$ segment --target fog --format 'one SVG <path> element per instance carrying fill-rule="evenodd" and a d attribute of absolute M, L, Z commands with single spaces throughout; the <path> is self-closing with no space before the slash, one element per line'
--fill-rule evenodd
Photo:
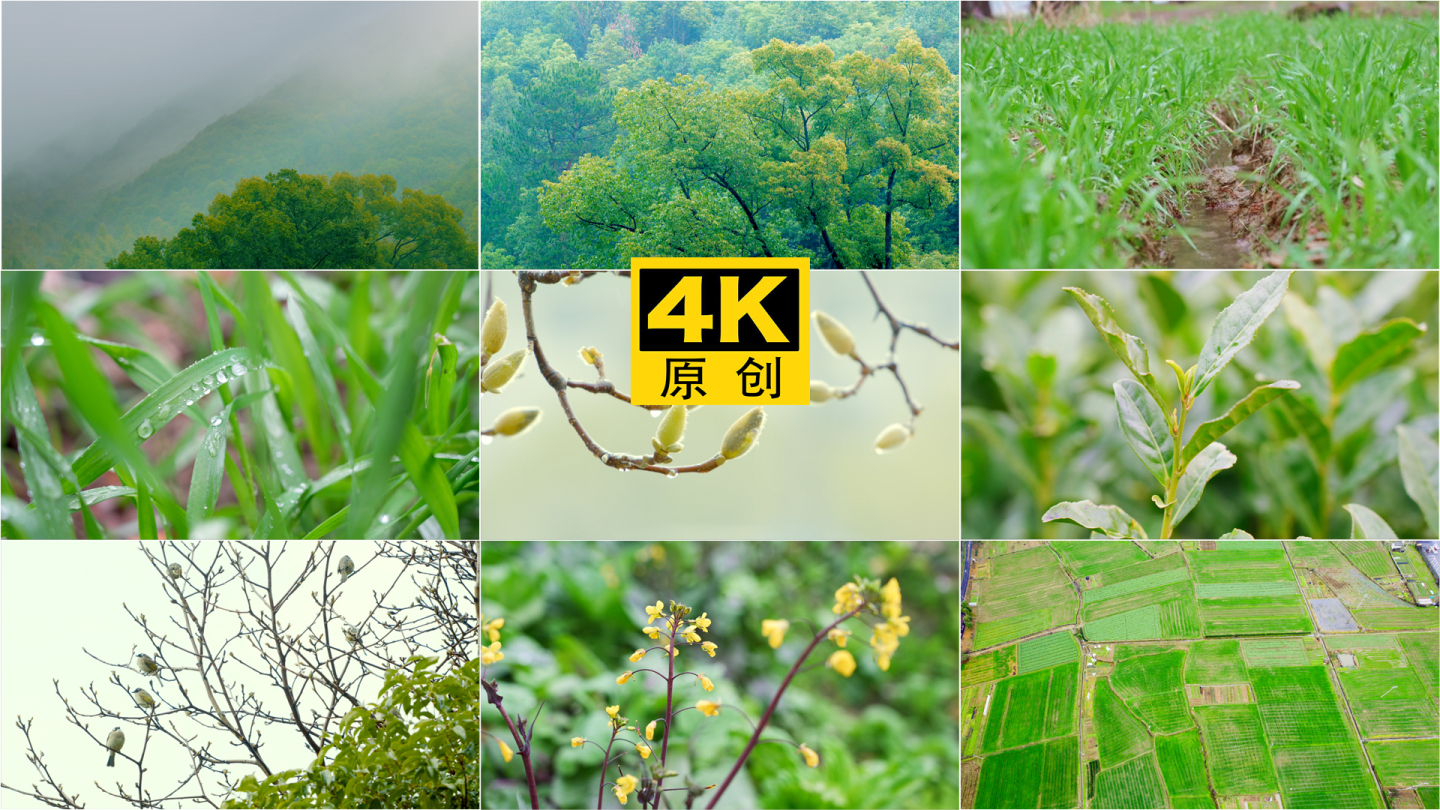
<path fill-rule="evenodd" d="M 0 26 L 3 30 L 3 165 L 5 172 L 43 152 L 41 163 L 57 164 L 85 158 L 109 148 L 119 136 L 158 108 L 180 100 L 207 108 L 201 119 L 235 111 L 322 54 L 346 68 L 381 63 L 418 75 L 428 64 L 427 56 L 465 37 L 478 38 L 478 5 L 473 2 L 7 2 L 0 6 Z"/>

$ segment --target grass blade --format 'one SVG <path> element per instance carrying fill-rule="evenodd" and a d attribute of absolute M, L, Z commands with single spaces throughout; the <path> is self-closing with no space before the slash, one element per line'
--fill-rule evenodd
<path fill-rule="evenodd" d="M 437 436 L 444 434 L 449 421 L 450 405 L 456 374 L 457 349 L 448 339 L 437 333 L 435 337 L 435 346 L 430 361 L 427 365 L 426 404 L 428 420 L 428 433 Z"/>
<path fill-rule="evenodd" d="M 63 507 L 67 493 L 61 479 L 71 478 L 71 492 L 79 490 L 67 463 L 50 442 L 44 419 L 26 367 L 20 362 L 8 372 L 5 390 L 5 408 L 12 420 L 24 470 L 24 477 L 33 507 L 47 539 L 74 539 L 74 529 L 68 513 Z"/>
<path fill-rule="evenodd" d="M 187 505 L 187 518 L 192 525 L 198 525 L 212 515 L 218 499 L 223 479 L 225 462 L 228 458 L 226 447 L 229 417 L 234 403 L 225 406 L 207 425 L 202 453 L 197 453 L 193 468 Z"/>

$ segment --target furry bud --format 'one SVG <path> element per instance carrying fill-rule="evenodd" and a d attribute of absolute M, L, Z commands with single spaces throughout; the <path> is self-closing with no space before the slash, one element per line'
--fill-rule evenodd
<path fill-rule="evenodd" d="M 889 426 L 880 433 L 875 442 L 875 451 L 882 454 L 905 443 L 912 436 L 911 431 L 905 426 L 897 423 Z"/>
<path fill-rule="evenodd" d="M 481 334 L 481 350 L 484 355 L 494 355 L 503 347 L 508 331 L 508 317 L 506 305 L 497 297 L 487 312 L 482 325 Z"/>
<path fill-rule="evenodd" d="M 827 384 L 821 381 L 813 380 L 810 383 L 810 396 L 811 404 L 817 404 L 825 402 L 831 399 L 833 395 L 833 389 Z"/>
<path fill-rule="evenodd" d="M 853 354 L 855 346 L 853 337 L 847 328 L 837 320 L 822 311 L 817 310 L 811 313 L 816 324 L 827 344 L 838 356 L 849 356 Z"/>
<path fill-rule="evenodd" d="M 596 361 L 604 355 L 596 347 L 586 347 L 579 350 L 581 358 L 587 365 L 595 365 Z"/>
<path fill-rule="evenodd" d="M 505 411 L 499 415 L 492 428 L 495 434 L 505 436 L 515 436 L 524 432 L 539 421 L 542 412 L 541 408 L 527 407 L 516 407 Z"/>
<path fill-rule="evenodd" d="M 498 392 L 518 371 L 528 353 L 527 349 L 520 349 L 488 367 L 482 376 L 481 387 L 482 392 Z"/>
<path fill-rule="evenodd" d="M 679 452 L 681 439 L 685 431 L 688 409 L 682 404 L 669 406 L 662 417 L 655 438 L 655 444 L 669 453 Z"/>
<path fill-rule="evenodd" d="M 765 415 L 761 406 L 757 406 L 738 418 L 727 431 L 722 441 L 721 456 L 726 459 L 733 459 L 746 454 L 757 441 L 765 421 Z"/>

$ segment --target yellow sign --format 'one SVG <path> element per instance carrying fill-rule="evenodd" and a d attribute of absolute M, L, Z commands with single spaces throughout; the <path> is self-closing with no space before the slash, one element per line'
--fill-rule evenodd
<path fill-rule="evenodd" d="M 805 258 L 633 258 L 631 269 L 631 398 L 636 404 L 809 405 L 809 260 Z"/>

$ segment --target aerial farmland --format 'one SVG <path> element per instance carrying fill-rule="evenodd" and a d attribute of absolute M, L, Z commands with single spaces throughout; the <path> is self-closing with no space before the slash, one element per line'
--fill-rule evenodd
<path fill-rule="evenodd" d="M 1440 808 L 1440 616 L 1435 575 L 1423 560 L 1426 543 L 1294 541 L 1002 541 L 967 543 L 961 686 L 962 808 Z"/>

